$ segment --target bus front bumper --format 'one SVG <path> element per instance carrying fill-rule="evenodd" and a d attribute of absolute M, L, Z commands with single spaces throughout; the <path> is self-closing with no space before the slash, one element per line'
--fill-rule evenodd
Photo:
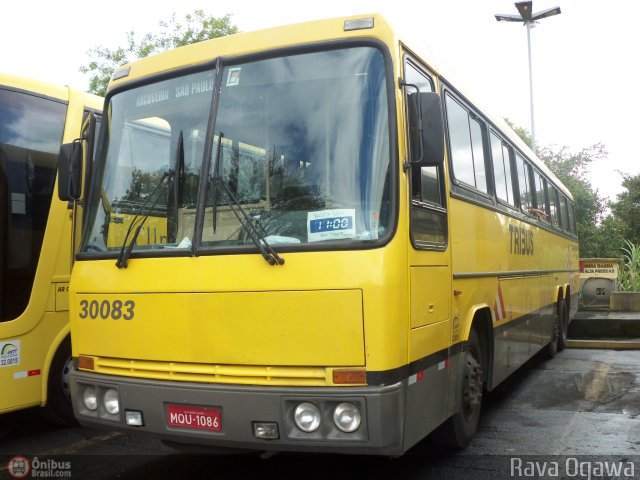
<path fill-rule="evenodd" d="M 142 379 L 98 374 L 74 370 L 71 374 L 71 394 L 76 418 L 82 425 L 146 434 L 175 443 L 249 450 L 315 452 L 394 455 L 402 453 L 403 422 L 405 399 L 405 382 L 383 387 L 283 387 L 213 384 Z M 294 422 L 294 410 L 303 402 L 313 403 L 320 411 L 320 425 L 315 431 L 307 433 L 299 429 Z M 347 433 L 337 427 L 333 418 L 336 407 L 343 402 L 355 405 L 360 413 L 361 423 L 355 432 Z M 114 412 L 114 397 L 118 402 L 117 413 L 109 413 L 107 406 Z M 266 431 L 271 438 L 261 438 Z"/>

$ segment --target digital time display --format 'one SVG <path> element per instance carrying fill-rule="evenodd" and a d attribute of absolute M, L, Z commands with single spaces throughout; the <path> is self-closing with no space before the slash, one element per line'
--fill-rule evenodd
<path fill-rule="evenodd" d="M 323 218 L 310 221 L 309 229 L 310 233 L 334 232 L 336 231 L 349 230 L 353 228 L 353 217 L 349 216 L 345 216 L 343 217 Z"/>

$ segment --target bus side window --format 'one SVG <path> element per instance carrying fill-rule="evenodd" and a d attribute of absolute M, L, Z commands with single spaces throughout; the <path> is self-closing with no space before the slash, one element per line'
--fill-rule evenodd
<path fill-rule="evenodd" d="M 446 224 L 446 207 L 443 192 L 442 166 L 432 166 L 424 167 L 412 166 L 411 171 L 411 236 L 413 244 L 419 248 L 441 248 L 446 242 L 447 237 Z M 433 91 L 433 85 L 428 75 L 419 70 L 412 62 L 405 61 L 405 80 L 408 84 L 417 85 L 421 92 Z M 405 93 L 407 97 L 416 91 L 414 87 L 407 85 Z M 415 152 L 409 152 L 410 158 L 414 158 Z M 409 120 L 407 115 L 407 125 Z"/>
<path fill-rule="evenodd" d="M 4 197 L 0 204 L 3 210 L 0 214 L 2 240 L 0 254 L 0 322 L 15 319 L 25 311 L 29 302 L 44 240 L 56 175 L 57 158 L 64 130 L 67 107 L 63 102 L 9 90 L 0 89 L 0 116 L 5 127 L 0 127 L 0 196 Z"/>
<path fill-rule="evenodd" d="M 516 154 L 516 165 L 520 198 L 520 207 L 523 212 L 529 214 L 533 205 L 532 202 L 532 194 L 530 186 L 530 165 L 518 154 Z"/>
<path fill-rule="evenodd" d="M 567 204 L 567 200 L 565 196 L 561 194 L 560 197 L 561 222 L 562 226 L 562 230 L 568 233 L 570 232 L 570 222 L 568 208 Z"/>
<path fill-rule="evenodd" d="M 534 170 L 534 184 L 535 192 L 536 208 L 538 209 L 541 220 L 549 221 L 549 211 L 546 199 L 545 189 L 545 181 L 541 174 L 538 171 Z"/>
<path fill-rule="evenodd" d="M 556 187 L 552 186 L 549 189 L 549 196 L 550 216 L 551 222 L 553 226 L 560 227 L 559 214 L 558 203 L 559 205 L 558 196 L 558 192 Z"/>
<path fill-rule="evenodd" d="M 484 193 L 488 193 L 485 165 L 482 128 L 481 123 L 464 106 L 447 94 L 446 101 L 447 122 L 449 135 L 450 151 L 455 179 Z"/>
<path fill-rule="evenodd" d="M 577 230 L 575 214 L 574 205 L 570 202 L 568 202 L 568 214 L 569 226 L 570 230 L 573 235 L 577 235 Z"/>
<path fill-rule="evenodd" d="M 493 166 L 496 195 L 498 199 L 512 206 L 515 206 L 515 202 L 513 184 L 511 171 L 510 154 L 509 149 L 495 133 L 491 132 L 490 137 L 491 150 Z"/>

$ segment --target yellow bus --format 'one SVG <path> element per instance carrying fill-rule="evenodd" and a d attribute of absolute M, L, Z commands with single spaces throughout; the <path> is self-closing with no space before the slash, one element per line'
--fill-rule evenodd
<path fill-rule="evenodd" d="M 114 73 L 109 89 L 87 206 L 87 221 L 71 279 L 70 298 L 74 367 L 70 382 L 75 415 L 83 425 L 150 434 L 170 443 L 259 450 L 400 455 L 433 431 L 443 443 L 460 446 L 470 443 L 477 426 L 484 391 L 491 390 L 539 350 L 553 356 L 566 337 L 567 324 L 576 307 L 578 252 L 572 195 L 503 122 L 487 115 L 425 56 L 406 43 L 380 15 L 331 19 L 229 36 L 173 50 L 126 65 Z M 131 124 L 165 121 L 172 140 L 164 150 L 130 165 L 124 138 Z M 140 204 L 120 245 L 108 242 L 112 226 L 106 205 L 135 197 Z M 167 242 L 139 240 L 149 217 L 166 222 Z"/>
<path fill-rule="evenodd" d="M 73 421 L 68 378 L 71 356 L 68 315 L 68 286 L 72 255 L 72 214 L 68 202 L 59 201 L 54 192 L 58 154 L 62 143 L 72 141 L 80 136 L 83 123 L 102 109 L 102 98 L 73 90 L 6 74 L 0 74 L 0 387 L 0 413 L 35 406 L 45 406 L 49 417 L 61 421 Z"/>

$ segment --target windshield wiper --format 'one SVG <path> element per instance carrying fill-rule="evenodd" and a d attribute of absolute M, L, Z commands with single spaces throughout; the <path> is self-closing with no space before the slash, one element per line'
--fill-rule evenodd
<path fill-rule="evenodd" d="M 222 147 L 222 141 L 224 134 L 220 131 L 213 169 L 214 173 L 212 178 L 213 212 L 213 228 L 214 234 L 216 229 L 217 203 L 218 186 L 225 191 L 230 201 L 228 205 L 240 224 L 263 257 L 270 265 L 282 265 L 286 262 L 271 246 L 266 239 L 266 232 L 262 229 L 257 227 L 250 215 L 248 215 L 226 184 L 219 175 L 219 165 Z"/>
<path fill-rule="evenodd" d="M 135 244 L 139 234 L 145 222 L 149 216 L 152 210 L 157 204 L 162 195 L 164 188 L 169 182 L 165 183 L 165 179 L 171 179 L 175 174 L 175 170 L 169 170 L 163 174 L 160 180 L 139 209 L 130 224 L 125 236 L 116 264 L 118 268 L 128 268 L 128 259 Z M 135 232 L 128 244 L 127 241 L 131 232 L 135 227 Z M 155 196 L 154 200 L 147 208 L 147 203 Z M 146 211 L 149 212 L 140 219 L 139 217 Z"/>

